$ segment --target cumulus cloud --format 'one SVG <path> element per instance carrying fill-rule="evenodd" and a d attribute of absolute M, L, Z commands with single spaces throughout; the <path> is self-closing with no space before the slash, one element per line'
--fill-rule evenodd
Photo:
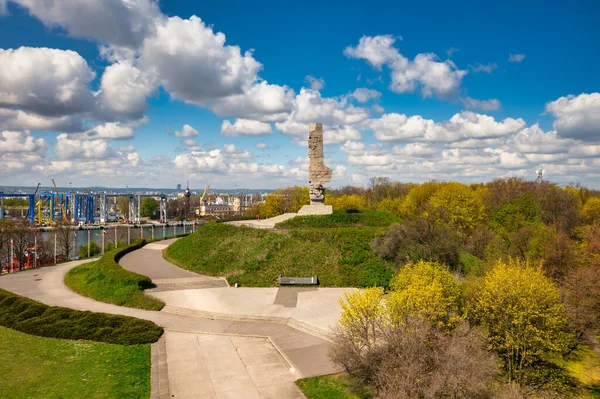
<path fill-rule="evenodd" d="M 88 66 L 86 61 L 75 51 L 44 48 L 22 47 L 17 49 L 0 50 L 0 107 L 25 109 L 34 113 L 47 116 L 65 115 L 88 111 L 93 108 L 95 100 L 93 95 L 88 86 L 95 74 Z"/>
<path fill-rule="evenodd" d="M 175 131 L 174 134 L 175 137 L 195 137 L 199 135 L 198 131 L 188 124 L 185 124 L 181 130 L 182 131 Z"/>
<path fill-rule="evenodd" d="M 268 148 L 268 145 L 265 143 L 258 143 L 254 146 L 256 146 L 256 148 L 260 149 L 264 149 Z"/>
<path fill-rule="evenodd" d="M 286 86 L 282 86 L 269 84 L 264 80 L 251 86 L 242 93 L 231 95 L 215 100 L 210 109 L 219 116 L 227 116 L 258 120 L 266 122 L 279 121 L 285 119 L 291 110 L 295 95 L 294 90 Z"/>
<path fill-rule="evenodd" d="M 226 38 L 222 32 L 216 33 L 197 16 L 192 16 L 188 19 L 173 17 L 157 22 L 156 32 L 144 40 L 139 61 L 140 66 L 144 69 L 154 71 L 157 75 L 157 79 L 174 98 L 203 106 L 209 105 L 216 99 L 242 93 L 257 80 L 257 74 L 262 68 L 262 64 L 255 60 L 250 52 L 242 53 L 239 47 L 225 44 Z"/>
<path fill-rule="evenodd" d="M 391 90 L 398 93 L 413 93 L 418 87 L 423 97 L 435 96 L 442 99 L 447 99 L 456 96 L 459 91 L 462 79 L 468 71 L 458 69 L 451 60 L 440 61 L 434 53 L 418 53 L 412 61 L 402 55 L 394 46 L 396 39 L 390 35 L 381 35 L 379 36 L 363 36 L 356 47 L 347 46 L 343 53 L 350 58 L 364 59 L 379 71 L 384 64 L 391 70 Z"/>
<path fill-rule="evenodd" d="M 151 0 L 49 0 L 45 1 L 33 0 L 8 0 L 27 8 L 30 14 L 41 20 L 47 27 L 54 27 L 59 26 L 65 29 L 73 36 L 87 38 L 108 44 L 133 48 L 138 47 L 142 42 L 154 29 L 156 21 L 162 18 L 157 1 Z"/>
<path fill-rule="evenodd" d="M 142 117 L 147 107 L 146 98 L 152 94 L 156 89 L 156 84 L 153 77 L 141 71 L 130 62 L 121 62 L 108 66 L 105 70 L 102 76 L 100 89 L 99 100 L 106 111 L 112 115 L 133 119 L 138 119 Z"/>
<path fill-rule="evenodd" d="M 316 78 L 312 75 L 308 75 L 305 77 L 305 81 L 310 84 L 310 88 L 313 90 L 317 90 L 318 91 L 325 87 L 325 83 L 324 79 L 320 78 Z"/>
<path fill-rule="evenodd" d="M 572 95 L 561 97 L 556 100 L 546 104 L 546 111 L 554 115 L 556 119 L 553 124 L 554 128 L 559 135 L 566 138 L 572 138 L 587 141 L 596 141 L 600 140 L 600 93 L 585 93 L 577 96 Z"/>
<path fill-rule="evenodd" d="M 49 117 L 36 114 L 15 109 L 6 109 L 0 108 L 0 130 L 29 130 L 46 131 L 79 132 L 84 130 L 82 118 L 70 115 L 64 116 Z"/>
<path fill-rule="evenodd" d="M 465 107 L 469 109 L 480 109 L 485 111 L 489 111 L 496 110 L 500 109 L 500 101 L 496 99 L 483 100 L 479 100 L 469 97 L 465 97 L 460 99 Z"/>
<path fill-rule="evenodd" d="M 261 135 L 272 134 L 272 130 L 270 124 L 254 120 L 242 119 L 237 119 L 233 124 L 228 120 L 224 120 L 221 127 L 221 134 L 225 136 L 236 136 L 239 134 L 246 136 L 256 136 Z"/>
<path fill-rule="evenodd" d="M 369 101 L 372 99 L 376 99 L 380 98 L 381 94 L 382 93 L 378 91 L 373 89 L 363 88 L 357 88 L 351 94 L 351 96 L 359 102 L 364 103 Z"/>
<path fill-rule="evenodd" d="M 349 104 L 345 98 L 328 98 L 322 97 L 318 91 L 302 88 L 300 92 L 295 98 L 291 115 L 291 120 L 303 123 L 307 123 L 315 121 L 319 121 L 326 124 L 353 124 L 361 121 L 369 117 L 369 113 L 367 109 Z"/>
<path fill-rule="evenodd" d="M 64 160 L 87 159 L 93 159 L 100 160 L 115 157 L 117 154 L 107 141 L 103 139 L 91 140 L 76 140 L 72 139 L 66 134 L 61 134 L 57 136 L 54 151 L 56 155 Z"/>
<path fill-rule="evenodd" d="M 6 156 L 10 154 L 21 154 L 25 153 L 41 155 L 45 153 L 47 146 L 44 139 L 37 139 L 30 135 L 28 131 L 2 131 L 0 134 L 0 153 L 2 156 Z"/>
<path fill-rule="evenodd" d="M 525 58 L 525 54 L 512 54 L 512 52 L 509 56 L 508 61 L 514 63 L 518 63 L 522 62 Z"/>

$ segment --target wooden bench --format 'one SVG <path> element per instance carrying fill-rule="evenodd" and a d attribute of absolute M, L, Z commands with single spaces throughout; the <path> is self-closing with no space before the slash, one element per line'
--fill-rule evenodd
<path fill-rule="evenodd" d="M 308 277 L 282 277 L 281 274 L 278 278 L 279 285 L 317 285 L 319 284 L 318 280 L 318 276 Z"/>

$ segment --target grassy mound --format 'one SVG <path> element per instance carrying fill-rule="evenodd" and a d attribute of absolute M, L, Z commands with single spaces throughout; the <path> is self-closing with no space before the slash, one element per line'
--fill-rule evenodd
<path fill-rule="evenodd" d="M 343 211 L 336 211 L 329 215 L 324 215 L 298 216 L 283 222 L 277 224 L 276 228 L 286 229 L 303 228 L 332 228 L 355 227 L 386 227 L 393 223 L 401 222 L 400 218 L 386 211 L 378 210 L 365 210 L 360 212 L 350 213 Z"/>
<path fill-rule="evenodd" d="M 376 234 L 381 234 L 383 229 L 374 227 L 360 227 L 292 230 L 285 233 L 277 233 L 245 227 L 208 223 L 201 228 L 194 234 L 177 241 L 167 248 L 164 253 L 167 260 L 185 269 L 204 274 L 227 277 L 230 284 L 236 283 L 247 286 L 277 286 L 277 276 L 304 277 L 318 275 L 321 286 L 387 286 L 392 275 L 393 265 L 377 258 L 369 246 Z"/>
<path fill-rule="evenodd" d="M 123 346 L 92 342 L 72 341 L 36 337 L 9 329 L 0 327 L 0 359 L 3 359 L 0 389 L 0 397 L 25 399 L 46 398 L 148 398 L 150 394 L 150 345 Z"/>
<path fill-rule="evenodd" d="M 102 258 L 95 262 L 85 264 L 71 269 L 65 277 L 65 284 L 74 291 L 82 295 L 90 297 L 96 300 L 123 306 L 148 310 L 161 310 L 164 306 L 164 302 L 145 294 L 143 290 L 152 286 L 152 280 L 148 277 L 125 270 L 118 263 L 119 259 L 126 254 L 143 246 L 147 241 L 139 240 L 134 244 L 107 252 Z"/>
<path fill-rule="evenodd" d="M 4 290 L 0 289 L 0 325 L 33 335 L 74 340 L 86 340 L 117 344 L 135 345 L 156 342 L 163 333 L 163 329 L 150 321 L 137 319 L 132 317 L 82 311 L 59 307 L 52 307 Z"/>

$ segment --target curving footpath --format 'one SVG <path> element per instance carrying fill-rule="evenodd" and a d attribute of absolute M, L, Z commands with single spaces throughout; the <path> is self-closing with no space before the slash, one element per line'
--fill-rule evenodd
<path fill-rule="evenodd" d="M 246 315 L 230 314 L 223 318 L 205 311 L 191 310 L 187 315 L 173 310 L 182 308 L 168 306 L 162 311 L 148 311 L 107 304 L 74 293 L 64 283 L 64 276 L 71 269 L 87 261 L 75 261 L 52 267 L 17 273 L 0 278 L 0 287 L 49 305 L 68 307 L 74 309 L 125 315 L 150 320 L 165 328 L 165 333 L 159 342 L 152 345 L 152 398 L 303 398 L 304 396 L 293 382 L 301 378 L 333 373 L 341 370 L 330 362 L 327 353 L 329 342 L 311 329 L 293 328 L 279 319 L 266 317 L 250 318 Z M 123 257 L 120 262 L 123 267 L 151 277 L 159 277 L 155 295 L 181 293 L 197 294 L 204 292 L 230 290 L 233 294 L 238 288 L 221 288 L 224 280 L 197 275 L 179 268 L 162 259 L 161 252 L 172 241 L 168 240 L 161 243 L 150 244 Z M 273 306 L 289 305 L 290 295 L 281 295 L 284 303 Z M 297 302 L 301 294 L 290 292 Z"/>

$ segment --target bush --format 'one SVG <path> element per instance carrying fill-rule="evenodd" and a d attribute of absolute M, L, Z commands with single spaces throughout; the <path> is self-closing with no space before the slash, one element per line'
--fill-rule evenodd
<path fill-rule="evenodd" d="M 89 257 L 94 257 L 100 254 L 101 253 L 101 249 L 99 245 L 94 241 L 90 241 L 90 244 Z M 87 243 L 85 244 L 79 248 L 79 257 L 83 259 L 88 257 L 88 245 Z"/>
<path fill-rule="evenodd" d="M 90 297 L 96 300 L 118 305 L 149 310 L 161 310 L 165 303 L 146 294 L 142 291 L 153 286 L 150 278 L 142 275 L 125 270 L 118 263 L 121 257 L 145 244 L 146 240 L 138 240 L 134 244 L 107 252 L 102 258 L 95 262 L 82 265 L 69 270 L 65 278 L 65 284 L 74 291 L 82 295 Z"/>
<path fill-rule="evenodd" d="M 124 316 L 82 311 L 59 307 L 52 307 L 12 293 L 4 290 L 0 289 L 0 325 L 29 334 L 46 337 L 76 340 L 86 340 L 117 344 L 134 345 L 152 343 L 157 341 L 163 333 L 163 329 L 150 321 Z"/>

